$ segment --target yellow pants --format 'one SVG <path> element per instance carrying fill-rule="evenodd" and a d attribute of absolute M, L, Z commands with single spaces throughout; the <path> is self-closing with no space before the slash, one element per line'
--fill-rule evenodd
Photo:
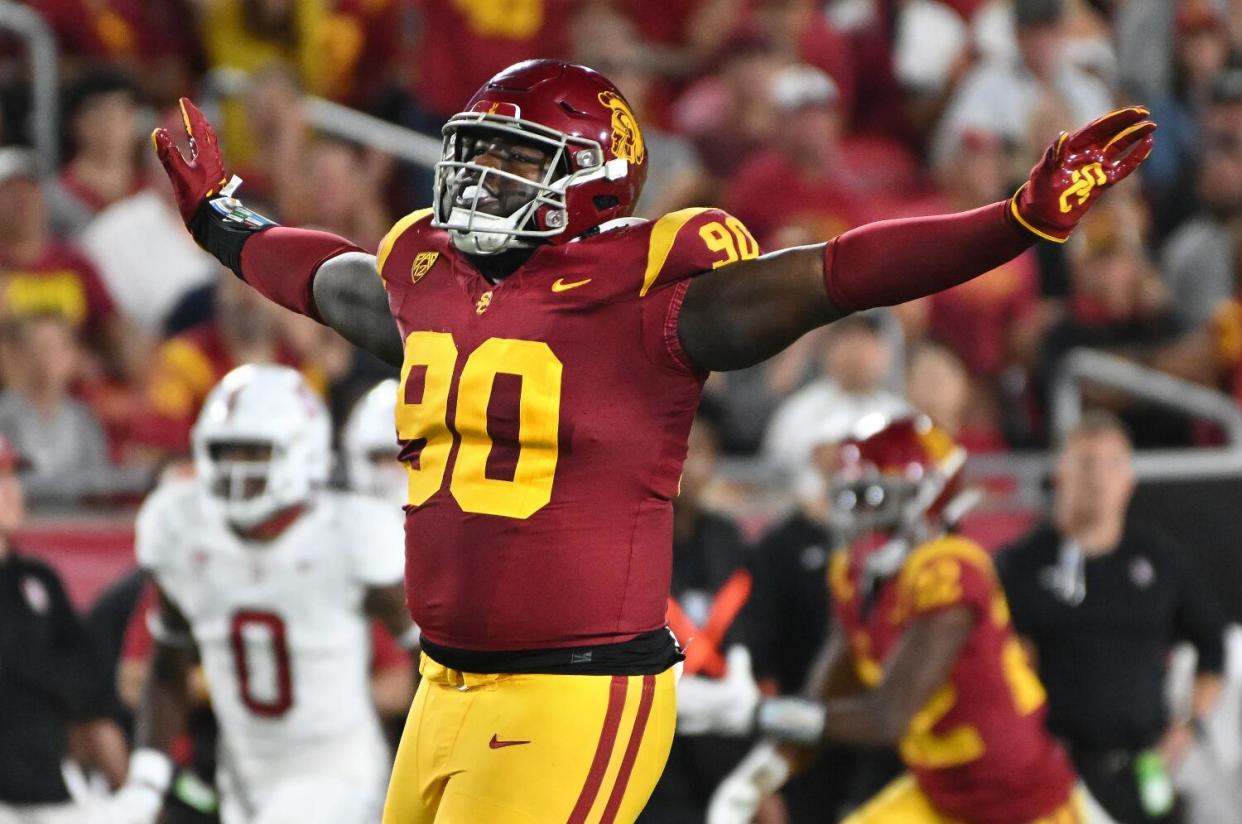
<path fill-rule="evenodd" d="M 872 799 L 844 820 L 841 824 L 964 824 L 960 820 L 949 817 L 936 810 L 920 789 L 912 775 L 906 774 L 899 777 Z M 1078 789 L 1074 791 L 1064 806 L 1048 815 L 1027 824 L 1082 824 L 1085 820 Z"/>
<path fill-rule="evenodd" d="M 465 673 L 443 667 L 424 655 L 420 662 L 421 681 L 398 748 L 384 811 L 383 824 L 621 824 L 634 821 L 648 800 L 669 755 L 676 719 L 675 677 L 672 668 L 656 676 L 488 675 Z"/>

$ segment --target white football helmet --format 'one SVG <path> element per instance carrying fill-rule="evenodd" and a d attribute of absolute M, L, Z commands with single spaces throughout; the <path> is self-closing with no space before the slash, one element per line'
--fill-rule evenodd
<path fill-rule="evenodd" d="M 355 403 L 341 434 L 341 444 L 350 488 L 359 493 L 404 504 L 407 498 L 407 477 L 403 465 L 397 460 L 398 448 L 394 412 L 399 384 L 396 379 L 387 379 L 377 384 Z"/>
<path fill-rule="evenodd" d="M 233 369 L 210 391 L 191 434 L 196 474 L 209 503 L 218 508 L 229 523 L 244 530 L 255 527 L 285 509 L 306 501 L 327 482 L 331 461 L 331 427 L 327 407 L 296 370 L 283 366 L 250 364 Z"/>

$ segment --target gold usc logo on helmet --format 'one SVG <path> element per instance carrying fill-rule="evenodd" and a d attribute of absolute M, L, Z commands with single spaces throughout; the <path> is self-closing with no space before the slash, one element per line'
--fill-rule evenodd
<path fill-rule="evenodd" d="M 645 158 L 645 144 L 635 116 L 626 102 L 618 95 L 610 91 L 603 91 L 598 94 L 599 102 L 612 111 L 611 120 L 612 135 L 611 150 L 613 155 L 636 164 L 642 164 Z"/>

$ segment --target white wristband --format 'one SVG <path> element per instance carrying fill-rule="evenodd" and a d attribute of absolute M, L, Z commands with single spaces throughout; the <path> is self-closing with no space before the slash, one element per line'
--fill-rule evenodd
<path fill-rule="evenodd" d="M 773 736 L 779 740 L 800 745 L 812 745 L 818 743 L 824 732 L 826 712 L 823 704 L 796 697 L 776 697 L 763 700 L 759 705 L 756 716 L 756 725 L 762 734 Z"/>
<path fill-rule="evenodd" d="M 763 742 L 748 754 L 734 771 L 734 775 L 743 776 L 765 796 L 775 793 L 785 784 L 791 773 L 791 767 L 785 756 L 781 754 L 772 742 Z"/>
<path fill-rule="evenodd" d="M 127 784 L 136 784 L 147 787 L 163 795 L 168 789 L 171 783 L 173 772 L 173 762 L 164 752 L 151 748 L 142 748 L 136 750 L 131 754 L 127 779 Z"/>

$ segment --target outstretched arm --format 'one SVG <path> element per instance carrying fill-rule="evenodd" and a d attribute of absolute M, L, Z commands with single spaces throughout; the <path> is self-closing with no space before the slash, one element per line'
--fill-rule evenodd
<path fill-rule="evenodd" d="M 763 798 L 776 792 L 791 775 L 810 762 L 814 747 L 828 741 L 872 747 L 894 747 L 908 730 L 912 718 L 942 684 L 946 683 L 975 619 L 969 608 L 962 605 L 912 621 L 889 660 L 882 682 L 873 690 L 854 691 L 853 662 L 841 632 L 833 633 L 802 698 L 777 697 L 761 702 L 756 716 L 759 731 L 770 737 L 761 742 L 718 787 L 709 806 L 707 824 L 743 824 L 751 821 Z"/>
<path fill-rule="evenodd" d="M 390 365 L 400 367 L 403 359 L 403 349 L 399 331 L 390 310 L 386 294 L 376 269 L 376 257 L 362 252 L 349 252 L 327 260 L 319 267 L 312 282 L 312 295 L 315 306 L 323 322 L 352 343 L 372 353 Z"/>
<path fill-rule="evenodd" d="M 196 242 L 234 272 L 240 278 L 275 303 L 328 325 L 348 340 L 394 365 L 401 365 L 401 341 L 373 258 L 349 241 L 327 232 L 282 227 L 246 207 L 233 196 L 215 133 L 203 114 L 187 99 L 181 99 L 183 122 L 192 152 L 186 160 L 165 129 L 157 129 L 152 136 L 156 151 L 172 182 L 179 210 Z"/>
<path fill-rule="evenodd" d="M 914 621 L 907 628 L 886 666 L 884 678 L 877 688 L 850 697 L 834 697 L 829 680 L 813 686 L 807 692 L 819 694 L 824 699 L 821 738 L 826 741 L 865 746 L 894 747 L 907 732 L 912 718 L 948 680 L 954 665 L 974 623 L 974 615 L 968 607 L 962 606 L 945 610 Z"/>
<path fill-rule="evenodd" d="M 1051 146 L 1012 199 L 964 213 L 873 223 L 848 232 L 828 243 L 785 250 L 721 268 L 696 278 L 688 288 L 679 319 L 678 334 L 683 347 L 695 364 L 710 371 L 745 368 L 772 356 L 808 331 L 858 310 L 901 303 L 941 291 L 981 275 L 1018 255 L 1041 238 L 1063 243 L 1093 202 L 1108 188 L 1131 174 L 1150 153 L 1155 126 L 1145 108 L 1131 107 L 1105 115 L 1072 135 L 1064 134 Z"/>

